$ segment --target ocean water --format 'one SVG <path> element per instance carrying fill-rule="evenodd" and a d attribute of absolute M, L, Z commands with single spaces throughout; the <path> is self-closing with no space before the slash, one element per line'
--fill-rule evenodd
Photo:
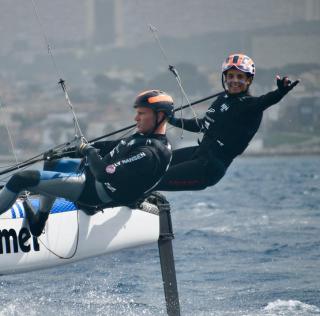
<path fill-rule="evenodd" d="M 291 157 L 240 158 L 235 161 L 222 181 L 214 187 L 198 192 L 179 192 L 165 194 L 171 203 L 175 239 L 173 243 L 182 315 L 225 316 L 269 316 L 273 315 L 290 316 L 320 315 L 320 158 L 315 156 L 311 157 Z M 138 315 L 166 315 L 157 245 L 150 245 L 142 248 L 131 249 L 110 255 L 90 259 L 56 268 L 29 273 L 0 277 L 0 315 Z"/>

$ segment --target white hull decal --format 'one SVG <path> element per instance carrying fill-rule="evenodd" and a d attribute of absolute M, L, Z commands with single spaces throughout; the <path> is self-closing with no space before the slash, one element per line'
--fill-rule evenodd
<path fill-rule="evenodd" d="M 39 238 L 32 237 L 24 218 L 24 209 L 20 200 L 9 210 L 0 216 L 0 274 L 6 274 L 17 273 L 56 266 L 62 264 L 123 249 L 142 245 L 158 241 L 159 235 L 159 216 L 137 209 L 131 209 L 127 207 L 121 207 L 109 208 L 92 216 L 88 216 L 84 212 L 76 210 L 75 204 L 62 199 L 58 199 L 51 212 L 43 234 Z M 37 199 L 32 199 L 32 204 L 37 207 L 39 202 Z"/>

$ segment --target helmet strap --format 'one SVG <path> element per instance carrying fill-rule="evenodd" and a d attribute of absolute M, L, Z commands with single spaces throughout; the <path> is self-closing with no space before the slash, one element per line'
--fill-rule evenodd
<path fill-rule="evenodd" d="M 162 119 L 158 122 L 158 120 L 159 116 L 157 111 L 154 111 L 155 115 L 155 123 L 154 127 L 150 133 L 147 134 L 149 135 L 154 134 L 158 127 L 165 121 L 166 117 L 166 115 L 164 115 Z"/>
<path fill-rule="evenodd" d="M 224 73 L 222 73 L 221 76 L 221 80 L 222 86 L 223 88 L 226 93 L 228 92 L 225 86 L 225 82 Z"/>
<path fill-rule="evenodd" d="M 158 118 L 158 112 L 154 111 L 155 117 L 155 124 L 153 129 L 152 134 L 154 134 L 159 125 Z"/>

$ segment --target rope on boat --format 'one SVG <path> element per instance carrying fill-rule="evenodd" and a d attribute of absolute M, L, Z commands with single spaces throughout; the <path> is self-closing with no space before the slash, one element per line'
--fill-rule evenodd
<path fill-rule="evenodd" d="M 80 232 L 80 225 L 79 214 L 79 210 L 77 209 L 77 227 L 76 240 L 76 244 L 73 253 L 69 256 L 64 256 L 60 255 L 54 251 L 49 248 L 40 238 L 38 238 L 39 242 L 52 254 L 58 258 L 61 259 L 65 260 L 72 259 L 76 254 L 78 249 Z"/>

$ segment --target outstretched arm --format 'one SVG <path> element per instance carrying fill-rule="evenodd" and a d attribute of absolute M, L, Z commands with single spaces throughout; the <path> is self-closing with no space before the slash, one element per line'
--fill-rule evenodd
<path fill-rule="evenodd" d="M 249 105 L 251 106 L 253 110 L 263 111 L 273 105 L 277 103 L 290 91 L 299 83 L 299 79 L 293 82 L 287 77 L 286 76 L 282 78 L 278 75 L 276 77 L 277 85 L 277 89 L 259 97 L 252 98 L 253 102 Z"/>
<path fill-rule="evenodd" d="M 191 132 L 200 132 L 202 128 L 202 123 L 203 119 L 194 119 L 196 118 L 191 119 L 187 119 L 171 117 L 169 121 L 170 124 L 176 127 L 178 127 Z"/>

